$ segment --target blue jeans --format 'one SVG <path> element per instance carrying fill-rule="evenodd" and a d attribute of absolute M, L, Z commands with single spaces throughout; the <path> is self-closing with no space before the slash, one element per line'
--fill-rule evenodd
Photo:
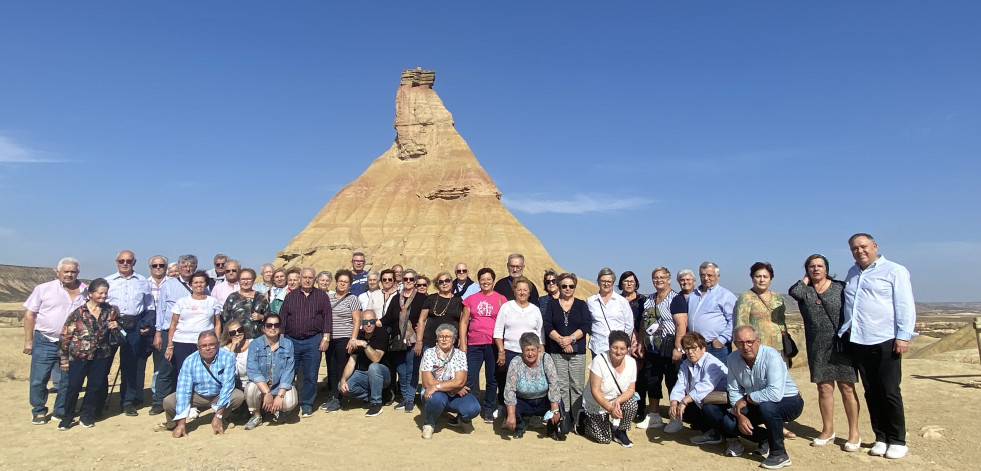
<path fill-rule="evenodd" d="M 714 430 L 721 435 L 723 432 L 723 420 L 729 407 L 728 404 L 724 405 L 714 404 L 702 404 L 701 408 L 694 404 L 689 404 L 684 411 L 683 421 L 691 424 L 703 432 Z"/>
<path fill-rule="evenodd" d="M 393 355 L 395 371 L 396 371 L 403 401 L 413 401 L 416 389 L 416 381 L 418 381 L 418 373 L 416 367 L 414 351 L 411 345 L 404 351 L 389 352 L 388 355 Z"/>
<path fill-rule="evenodd" d="M 706 350 L 707 353 L 711 354 L 721 361 L 723 364 L 727 364 L 727 358 L 731 351 L 731 344 L 729 343 L 724 344 L 722 348 L 713 348 L 712 342 L 708 342 Z"/>
<path fill-rule="evenodd" d="M 543 416 L 552 408 L 547 396 L 538 398 L 526 399 L 518 397 L 515 407 L 516 424 L 515 431 L 521 431 L 526 429 L 525 417 L 534 416 Z M 559 405 L 559 412 L 565 414 L 565 406 L 560 398 Z"/>
<path fill-rule="evenodd" d="M 121 382 L 119 392 L 120 390 L 121 405 L 124 406 L 143 401 L 144 382 L 147 360 L 149 356 L 147 345 L 152 342 L 152 331 L 150 337 L 141 335 L 138 328 L 131 332 L 127 332 L 124 343 L 119 345 L 120 373 Z"/>
<path fill-rule="evenodd" d="M 496 362 L 493 344 L 486 344 L 484 345 L 468 345 L 467 358 L 468 365 L 467 384 L 470 388 L 472 395 L 478 391 L 479 379 L 479 373 L 482 366 L 484 367 L 485 389 L 483 399 L 483 413 L 485 417 L 491 416 L 497 407 L 497 395 L 498 385 L 496 375 Z"/>
<path fill-rule="evenodd" d="M 174 366 L 165 358 L 164 354 L 168 345 L 168 330 L 160 330 L 161 340 L 161 351 L 153 351 L 154 367 L 155 371 L 154 375 L 153 402 L 154 405 L 162 405 L 164 398 L 175 391 L 176 379 Z"/>
<path fill-rule="evenodd" d="M 424 425 L 434 426 L 438 417 L 447 410 L 458 413 L 464 422 L 468 422 L 479 415 L 481 411 L 481 407 L 476 397 L 472 394 L 468 394 L 461 396 L 449 396 L 446 392 L 436 391 L 429 399 L 425 401 L 425 414 Z"/>
<path fill-rule="evenodd" d="M 29 386 L 29 401 L 32 407 L 33 416 L 47 415 L 48 411 L 46 404 L 48 396 L 47 384 L 52 375 L 52 370 L 58 369 L 60 373 L 59 343 L 51 341 L 35 330 L 33 338 Z M 53 415 L 60 417 L 65 417 L 65 403 L 67 394 L 68 374 L 60 374 L 54 385 L 58 391 L 54 405 Z"/>
<path fill-rule="evenodd" d="M 302 408 L 312 408 L 317 394 L 317 383 L 321 358 L 321 353 L 318 348 L 321 342 L 322 336 L 318 335 L 313 336 L 305 339 L 297 339 L 289 337 L 294 346 L 295 364 L 296 370 L 302 373 L 303 379 L 299 402 Z"/>
<path fill-rule="evenodd" d="M 99 399 L 101 391 L 105 389 L 108 381 L 108 374 L 112 361 L 112 357 L 89 360 L 82 360 L 72 359 L 69 364 L 67 393 L 65 406 L 67 411 L 72 411 L 62 417 L 62 424 L 70 424 L 74 417 L 74 412 L 83 383 L 86 382 L 86 393 L 83 399 L 80 417 L 83 422 L 92 423 L 95 415 L 103 405 L 103 401 Z"/>
<path fill-rule="evenodd" d="M 759 443 L 765 441 L 769 442 L 771 456 L 786 455 L 784 444 L 783 424 L 800 416 L 803 408 L 804 402 L 801 396 L 797 395 L 782 398 L 779 402 L 763 402 L 757 405 L 748 405 L 741 412 L 748 417 L 754 427 L 752 436 L 746 436 L 746 438 Z M 723 416 L 722 427 L 723 436 L 730 438 L 742 433 L 738 430 L 738 422 L 731 412 Z M 755 426 L 760 423 L 765 424 L 766 428 Z"/>
<path fill-rule="evenodd" d="M 367 371 L 355 370 L 347 381 L 350 394 L 373 405 L 382 404 L 382 392 L 384 388 L 390 385 L 390 372 L 388 367 L 380 363 L 372 363 L 369 367 Z"/>

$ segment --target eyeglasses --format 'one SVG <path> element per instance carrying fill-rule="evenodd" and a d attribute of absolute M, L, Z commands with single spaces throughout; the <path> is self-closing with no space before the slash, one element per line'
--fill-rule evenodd
<path fill-rule="evenodd" d="M 655 281 L 665 281 L 670 279 L 670 277 L 666 276 L 657 276 L 653 277 L 654 282 Z"/>
<path fill-rule="evenodd" d="M 463 274 L 468 273 L 468 270 L 466 269 L 459 270 L 459 269 L 455 271 L 457 272 L 455 273 L 459 274 Z"/>
<path fill-rule="evenodd" d="M 698 349 L 699 347 L 696 345 L 692 345 L 688 346 L 683 346 L 682 349 L 686 351 L 693 351 Z"/>
<path fill-rule="evenodd" d="M 116 261 L 117 263 L 122 265 L 127 264 L 131 265 L 135 263 L 135 260 L 133 259 L 117 259 Z"/>
<path fill-rule="evenodd" d="M 200 349 L 212 349 L 217 348 L 217 344 L 215 343 L 210 343 L 206 344 L 201 344 L 197 346 Z"/>
<path fill-rule="evenodd" d="M 240 327 L 237 329 L 232 329 L 228 330 L 229 335 L 234 336 L 241 334 L 244 334 L 245 330 L 244 327 Z"/>
<path fill-rule="evenodd" d="M 255 280 L 252 278 L 239 278 L 239 282 L 251 282 Z"/>
<path fill-rule="evenodd" d="M 507 267 L 511 269 L 519 269 L 523 268 L 523 265 L 514 265 L 508 264 Z"/>
<path fill-rule="evenodd" d="M 168 268 L 167 267 L 167 265 L 165 264 L 150 264 L 151 268 L 158 269 Z"/>
<path fill-rule="evenodd" d="M 740 348 L 744 346 L 748 346 L 752 345 L 758 341 L 760 339 L 753 339 L 755 340 L 739 341 L 734 341 L 732 342 L 735 346 Z"/>
<path fill-rule="evenodd" d="M 438 285 L 439 284 L 444 284 L 451 283 L 452 280 L 450 279 L 441 279 L 437 280 Z"/>
<path fill-rule="evenodd" d="M 418 288 L 428 287 L 428 283 L 417 283 L 415 286 Z"/>
<path fill-rule="evenodd" d="M 352 263 L 365 263 L 365 260 L 360 260 L 352 259 Z"/>
<path fill-rule="evenodd" d="M 453 340 L 454 336 L 450 335 L 440 335 L 436 337 L 439 340 Z"/>
<path fill-rule="evenodd" d="M 564 284 L 560 286 L 560 288 L 565 289 L 575 289 L 576 285 L 568 284 Z"/>
<path fill-rule="evenodd" d="M 394 279 L 392 278 L 382 278 L 381 281 L 384 282 L 394 282 Z"/>
<path fill-rule="evenodd" d="M 226 272 L 231 272 L 235 273 L 239 272 L 239 269 L 226 269 Z"/>
<path fill-rule="evenodd" d="M 267 322 L 263 324 L 265 328 L 273 329 L 277 329 L 280 328 L 281 323 L 271 323 Z"/>
<path fill-rule="evenodd" d="M 361 325 L 366 326 L 371 325 L 375 325 L 375 319 L 364 319 L 362 320 L 361 321 Z"/>
<path fill-rule="evenodd" d="M 556 282 L 556 280 L 554 279 L 546 279 L 545 282 L 546 285 L 555 284 Z"/>
<path fill-rule="evenodd" d="M 613 280 L 599 280 L 599 284 L 612 284 L 613 282 Z"/>

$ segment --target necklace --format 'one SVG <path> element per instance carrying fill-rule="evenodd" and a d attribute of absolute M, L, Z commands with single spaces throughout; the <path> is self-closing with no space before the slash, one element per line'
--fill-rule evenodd
<path fill-rule="evenodd" d="M 442 297 L 436 294 L 436 299 L 434 303 L 434 309 L 433 315 L 436 317 L 440 317 L 444 316 L 452 302 L 453 298 L 452 297 L 448 299 L 443 311 L 438 313 L 439 309 L 438 305 L 439 301 Z"/>

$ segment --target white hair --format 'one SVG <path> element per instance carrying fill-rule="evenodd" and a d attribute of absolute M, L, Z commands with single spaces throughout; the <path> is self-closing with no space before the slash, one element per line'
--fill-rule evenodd
<path fill-rule="evenodd" d="M 704 261 L 699 267 L 699 271 L 709 268 L 714 268 L 716 276 L 720 275 L 720 271 L 718 266 L 716 263 L 709 261 Z"/>
<path fill-rule="evenodd" d="M 58 261 L 56 270 L 60 272 L 64 265 L 73 265 L 77 268 L 79 267 L 79 263 L 77 259 L 73 257 L 65 257 Z"/>

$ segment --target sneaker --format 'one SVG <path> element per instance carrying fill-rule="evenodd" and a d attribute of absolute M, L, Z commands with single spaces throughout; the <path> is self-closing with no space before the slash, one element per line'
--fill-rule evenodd
<path fill-rule="evenodd" d="M 518 439 L 522 438 L 525 432 L 525 430 L 523 429 L 516 429 L 514 432 L 513 437 L 514 439 Z"/>
<path fill-rule="evenodd" d="M 457 417 L 450 418 L 448 422 L 448 426 L 452 427 L 457 428 L 461 426 L 461 422 L 459 416 L 455 416 Z"/>
<path fill-rule="evenodd" d="M 633 446 L 633 442 L 629 438 L 624 430 L 618 429 L 614 434 L 613 441 L 617 443 L 626 448 L 629 448 Z"/>
<path fill-rule="evenodd" d="M 336 397 L 331 397 L 327 402 L 323 404 L 321 408 L 325 411 L 330 413 L 339 411 L 341 408 L 339 399 Z"/>
<path fill-rule="evenodd" d="M 148 413 L 148 415 L 153 416 L 158 415 L 164 412 L 164 408 L 163 408 L 162 404 L 153 404 L 150 409 Z"/>
<path fill-rule="evenodd" d="M 698 445 L 718 444 L 722 443 L 722 439 L 713 429 L 700 435 L 694 436 L 690 438 L 691 443 Z"/>
<path fill-rule="evenodd" d="M 766 469 L 777 469 L 792 465 L 791 460 L 787 454 L 781 454 L 779 455 L 775 455 L 769 456 L 765 459 L 763 461 L 760 466 Z"/>
<path fill-rule="evenodd" d="M 123 413 L 127 416 L 134 417 L 138 416 L 138 413 L 135 406 L 132 404 L 127 404 L 123 406 Z"/>
<path fill-rule="evenodd" d="M 414 408 L 414 401 L 410 399 L 405 402 L 404 411 L 406 413 L 412 413 Z"/>
<path fill-rule="evenodd" d="M 884 456 L 886 452 L 888 447 L 886 443 L 880 441 L 876 441 L 869 451 L 868 454 L 872 456 Z"/>
<path fill-rule="evenodd" d="M 494 424 L 495 420 L 494 421 L 493 415 L 487 415 L 489 416 L 485 416 L 483 420 L 485 424 Z"/>
<path fill-rule="evenodd" d="M 663 419 L 659 413 L 648 413 L 642 421 L 638 422 L 636 426 L 641 429 L 654 428 L 661 428 L 664 426 Z"/>
<path fill-rule="evenodd" d="M 669 423 L 664 427 L 664 433 L 676 433 L 682 430 L 684 427 L 682 420 L 677 418 L 675 419 L 671 419 Z"/>
<path fill-rule="evenodd" d="M 301 409 L 301 417 L 303 418 L 307 418 L 312 417 L 313 412 L 312 407 L 308 406 L 302 406 Z"/>
<path fill-rule="evenodd" d="M 885 454 L 885 458 L 890 459 L 900 459 L 906 456 L 909 448 L 905 445 L 893 444 L 889 445 Z"/>
<path fill-rule="evenodd" d="M 73 423 L 69 422 L 62 421 L 58 426 L 58 430 L 61 431 L 65 431 L 69 430 L 72 424 Z"/>
<path fill-rule="evenodd" d="M 251 416 L 245 426 L 245 430 L 252 430 L 259 426 L 262 423 L 261 414 Z"/>
<path fill-rule="evenodd" d="M 395 404 L 394 409 L 397 410 L 401 410 L 405 408 L 405 401 L 398 402 L 400 403 Z"/>
<path fill-rule="evenodd" d="M 95 426 L 95 423 L 92 421 L 80 420 L 80 425 L 84 428 L 91 428 Z"/>
<path fill-rule="evenodd" d="M 422 438 L 427 440 L 432 438 L 434 430 L 434 427 L 431 425 L 424 425 L 422 431 Z"/>
<path fill-rule="evenodd" d="M 744 451 L 744 447 L 742 444 L 740 439 L 737 437 L 733 438 L 727 439 L 727 448 L 725 454 L 726 457 L 738 457 L 742 455 Z"/>
<path fill-rule="evenodd" d="M 282 424 L 287 422 L 288 418 L 287 414 L 281 411 L 277 411 L 274 415 L 274 419 L 277 424 Z"/>
<path fill-rule="evenodd" d="M 503 406 L 498 406 L 498 408 L 494 411 L 493 416 L 495 420 L 504 415 L 505 415 L 506 411 L 505 407 Z"/>
<path fill-rule="evenodd" d="M 768 441 L 764 441 L 760 442 L 756 451 L 756 453 L 764 458 L 768 458 L 770 454 L 770 446 Z"/>
<path fill-rule="evenodd" d="M 366 417 L 374 417 L 381 414 L 383 411 L 383 405 L 379 403 L 380 404 L 372 404 L 369 408 L 365 414 Z"/>
<path fill-rule="evenodd" d="M 32 424 L 35 425 L 43 425 L 47 423 L 48 419 L 46 415 L 42 414 L 43 415 L 38 415 L 33 417 L 32 420 Z"/>

